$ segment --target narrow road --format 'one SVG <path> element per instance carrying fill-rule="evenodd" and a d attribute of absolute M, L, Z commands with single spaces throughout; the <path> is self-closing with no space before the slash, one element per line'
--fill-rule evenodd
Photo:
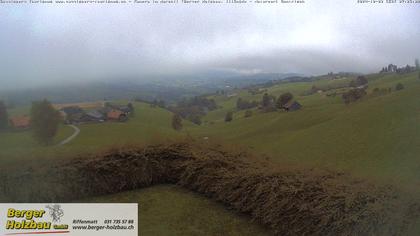
<path fill-rule="evenodd" d="M 58 144 L 59 146 L 64 145 L 71 141 L 80 133 L 80 129 L 74 125 L 68 125 L 73 128 L 75 132 L 70 136 L 64 140 L 62 141 Z"/>

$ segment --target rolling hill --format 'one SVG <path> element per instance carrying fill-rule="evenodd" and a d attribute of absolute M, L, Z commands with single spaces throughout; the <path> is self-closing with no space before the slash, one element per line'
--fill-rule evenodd
<path fill-rule="evenodd" d="M 250 100 L 260 100 L 262 95 L 251 95 L 245 91 L 239 91 L 237 97 L 227 98 L 222 96 L 214 97 L 222 108 L 209 113 L 203 120 L 207 121 L 202 127 L 194 127 L 189 130 L 193 135 L 227 142 L 240 143 L 257 151 L 269 154 L 274 161 L 282 161 L 326 167 L 366 175 L 378 177 L 389 177 L 395 179 L 407 181 L 420 180 L 420 164 L 416 161 L 420 151 L 420 127 L 419 123 L 420 111 L 420 83 L 416 74 L 398 75 L 393 74 L 368 76 L 369 84 L 368 94 L 375 88 L 394 88 L 397 83 L 401 82 L 405 86 L 404 90 L 392 92 L 382 96 L 366 96 L 360 101 L 345 106 L 340 96 L 330 97 L 318 93 L 308 96 L 301 96 L 302 92 L 311 88 L 314 83 L 291 83 L 286 85 L 274 86 L 268 89 L 268 93 L 278 96 L 282 93 L 288 91 L 292 92 L 297 100 L 303 105 L 303 109 L 295 112 L 278 112 L 264 113 L 254 110 L 254 116 L 245 119 L 242 111 L 236 111 L 232 122 L 224 123 L 224 116 L 227 111 L 235 111 L 236 98 L 240 97 Z M 320 87 L 328 83 L 347 83 L 349 80 L 333 81 L 321 80 L 314 84 Z"/>
<path fill-rule="evenodd" d="M 267 88 L 267 92 L 276 96 L 288 91 L 293 93 L 296 100 L 303 104 L 303 109 L 295 112 L 279 112 L 263 113 L 254 109 L 252 117 L 244 118 L 244 111 L 236 111 L 236 101 L 239 97 L 249 100 L 261 100 L 262 94 L 251 95 L 247 90 L 235 90 L 236 95 L 231 97 L 216 95 L 211 96 L 221 108 L 210 112 L 203 119 L 203 123 L 200 127 L 184 120 L 184 129 L 180 132 L 173 131 L 170 123 L 172 114 L 168 111 L 160 108 L 153 108 L 143 103 L 135 103 L 136 116 L 132 118 L 126 123 L 80 124 L 81 134 L 67 145 L 60 147 L 41 147 L 33 141 L 29 131 L 0 133 L 0 162 L 2 166 L 8 166 L 26 164 L 42 164 L 60 158 L 73 157 L 75 153 L 94 152 L 112 146 L 127 144 L 147 143 L 165 139 L 177 139 L 189 135 L 198 139 L 206 138 L 210 141 L 243 146 L 256 152 L 267 154 L 271 160 L 280 163 L 290 163 L 307 166 L 314 166 L 352 173 L 354 175 L 381 181 L 393 181 L 395 185 L 402 185 L 410 187 L 420 182 L 420 164 L 417 159 L 420 154 L 420 81 L 415 73 L 401 75 L 393 74 L 375 74 L 367 76 L 369 82 L 368 95 L 359 101 L 345 106 L 340 96 L 332 97 L 319 93 L 304 96 L 304 92 L 308 90 L 314 85 L 321 88 L 348 84 L 352 78 L 333 80 L 325 78 L 312 82 L 302 82 L 279 84 Z M 224 209 L 199 197 L 173 187 L 159 187 L 100 197 L 91 201 L 137 201 L 141 204 L 147 204 L 151 210 L 141 212 L 140 218 L 149 219 L 164 219 L 162 225 L 150 222 L 150 226 L 145 226 L 144 232 L 154 233 L 172 231 L 181 235 L 195 234 L 198 227 L 207 229 L 201 234 L 240 234 L 242 229 L 248 229 L 253 235 L 269 233 Z M 380 96 L 371 96 L 373 88 L 390 88 L 394 89 L 391 93 Z M 68 127 L 62 126 L 56 140 L 58 142 L 71 134 L 72 130 Z M 196 212 L 189 210 L 185 202 L 192 202 L 194 209 L 201 209 L 204 217 L 196 218 Z M 224 117 L 227 111 L 234 111 L 234 118 L 232 122 L 224 123 Z M 176 216 L 196 220 L 192 223 L 175 221 Z M 398 91 L 394 90 L 396 83 L 402 83 L 406 89 Z M 21 114 L 26 110 L 22 108 L 18 108 L 13 112 Z M 204 227 L 206 220 L 212 222 L 213 227 Z M 167 204 L 168 199 L 173 199 L 174 207 Z M 227 231 L 222 231 L 220 225 L 227 225 Z M 153 201 L 153 197 L 160 200 Z"/>

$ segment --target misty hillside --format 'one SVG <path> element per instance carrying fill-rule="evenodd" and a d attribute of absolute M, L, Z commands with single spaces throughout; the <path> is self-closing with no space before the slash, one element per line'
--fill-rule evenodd
<path fill-rule="evenodd" d="M 235 88 L 240 88 L 252 85 L 266 83 L 272 81 L 277 81 L 289 78 L 299 78 L 298 74 L 261 73 L 250 75 L 237 75 L 231 78 L 232 74 L 221 76 L 219 73 L 218 77 L 207 77 L 214 74 L 206 75 L 203 77 L 186 77 L 162 78 L 149 82 L 135 82 L 128 80 L 109 82 L 95 82 L 67 85 L 27 89 L 20 89 L 4 91 L 0 91 L 0 100 L 4 100 L 8 104 L 13 106 L 28 105 L 33 101 L 47 99 L 56 103 L 67 103 L 91 101 L 106 100 L 137 99 L 148 101 L 152 101 L 156 99 L 165 101 L 169 103 L 175 102 L 190 97 L 213 93 L 219 90 L 224 90 L 228 91 Z M 166 82 L 171 79 L 171 83 Z"/>

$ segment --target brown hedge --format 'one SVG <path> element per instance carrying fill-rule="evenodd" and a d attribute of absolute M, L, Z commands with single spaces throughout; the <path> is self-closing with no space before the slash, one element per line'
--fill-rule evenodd
<path fill-rule="evenodd" d="M 269 226 L 279 235 L 402 235 L 409 221 L 417 211 L 416 205 L 410 205 L 401 201 L 393 189 L 388 186 L 380 186 L 364 181 L 355 179 L 341 173 L 323 170 L 283 166 L 260 160 L 245 152 L 229 151 L 216 145 L 206 145 L 189 142 L 116 149 L 90 156 L 83 156 L 68 162 L 63 162 L 52 167 L 47 167 L 43 170 L 32 170 L 23 175 L 15 176 L 5 176 L 4 184 L 0 184 L 6 197 L 12 201 L 37 202 L 72 201 L 86 197 L 103 195 L 166 183 L 176 184 L 216 200 L 237 211 L 251 215 L 255 220 Z"/>

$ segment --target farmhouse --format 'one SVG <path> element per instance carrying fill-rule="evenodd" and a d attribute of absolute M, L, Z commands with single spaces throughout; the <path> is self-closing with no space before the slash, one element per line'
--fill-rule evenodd
<path fill-rule="evenodd" d="M 21 116 L 17 117 L 12 117 L 10 120 L 10 124 L 16 129 L 25 129 L 29 128 L 30 124 L 30 118 L 27 116 Z"/>
<path fill-rule="evenodd" d="M 118 121 L 123 122 L 127 120 L 128 119 L 127 114 L 126 114 L 123 112 L 119 110 L 114 110 L 116 109 L 109 111 L 107 114 L 108 121 L 109 120 L 114 121 Z"/>
<path fill-rule="evenodd" d="M 120 111 L 126 115 L 128 115 L 132 112 L 133 112 L 132 108 L 129 107 L 129 105 L 116 105 L 108 103 L 101 109 L 101 111 L 107 113 L 113 110 L 117 110 Z"/>
<path fill-rule="evenodd" d="M 128 115 L 133 112 L 129 105 L 123 106 L 108 104 L 100 107 L 96 107 L 94 110 L 90 105 L 85 108 L 75 105 L 65 107 L 61 107 L 60 111 L 65 120 L 67 124 L 73 124 L 95 122 L 103 122 L 107 120 L 114 121 L 125 121 L 128 119 Z M 93 103 L 93 105 L 97 105 L 97 103 Z"/>
<path fill-rule="evenodd" d="M 127 115 L 128 113 L 129 115 L 132 111 L 130 107 L 126 106 L 119 106 L 118 105 L 117 110 L 119 110 Z"/>
<path fill-rule="evenodd" d="M 97 110 L 87 111 L 83 118 L 84 120 L 94 122 L 101 122 L 105 121 L 106 118 L 105 115 Z"/>
<path fill-rule="evenodd" d="M 83 113 L 84 111 L 80 107 L 76 106 L 68 106 L 70 107 L 65 107 L 61 108 L 61 110 L 60 111 L 64 113 L 67 117 L 70 116 L 77 114 Z"/>
<path fill-rule="evenodd" d="M 301 109 L 302 105 L 296 101 L 291 101 L 289 102 L 282 107 L 287 111 L 295 111 Z"/>
<path fill-rule="evenodd" d="M 85 116 L 84 110 L 77 106 L 70 106 L 68 107 L 63 107 L 60 111 L 60 112 L 65 115 L 63 116 L 65 119 L 67 123 L 78 123 L 82 122 L 82 118 Z"/>

